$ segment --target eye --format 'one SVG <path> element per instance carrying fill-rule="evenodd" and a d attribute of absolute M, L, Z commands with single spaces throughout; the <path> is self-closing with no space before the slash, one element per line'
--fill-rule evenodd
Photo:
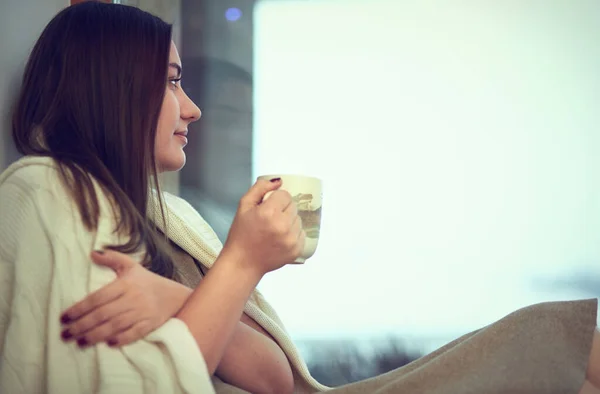
<path fill-rule="evenodd" d="M 172 78 L 170 79 L 169 80 L 169 85 L 170 83 L 173 87 L 178 88 L 180 87 L 180 84 L 181 78 Z"/>

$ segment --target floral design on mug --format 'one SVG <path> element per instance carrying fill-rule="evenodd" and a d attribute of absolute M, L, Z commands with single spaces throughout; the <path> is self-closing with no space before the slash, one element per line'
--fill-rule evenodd
<path fill-rule="evenodd" d="M 321 206 L 315 208 L 312 204 L 313 194 L 308 194 L 299 193 L 291 198 L 297 204 L 298 214 L 302 220 L 302 226 L 308 238 L 319 239 L 321 216 Z"/>

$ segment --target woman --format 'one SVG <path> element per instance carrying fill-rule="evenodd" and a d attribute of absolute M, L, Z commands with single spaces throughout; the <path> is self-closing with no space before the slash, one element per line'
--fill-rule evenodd
<path fill-rule="evenodd" d="M 277 316 L 255 287 L 264 275 L 296 259 L 305 239 L 290 195 L 278 189 L 281 181 L 257 182 L 242 198 L 224 247 L 204 220 L 185 201 L 160 191 L 156 173 L 179 170 L 184 164 L 188 125 L 198 119 L 201 113 L 180 88 L 181 66 L 168 24 L 132 7 L 88 2 L 64 9 L 48 24 L 30 56 L 13 120 L 13 139 L 24 157 L 0 175 L 0 393 L 158 392 L 309 393 L 328 390 L 312 378 Z M 539 304 L 516 312 L 494 324 L 470 334 L 405 367 L 373 379 L 331 390 L 340 393 L 576 393 L 600 382 L 600 342 L 596 326 L 596 300 Z M 265 203 L 264 194 L 275 191 Z"/>
<path fill-rule="evenodd" d="M 157 172 L 180 170 L 185 161 L 184 149 L 188 124 L 198 119 L 201 113 L 180 87 L 181 65 L 171 38 L 171 27 L 162 21 L 133 7 L 87 2 L 63 10 L 47 26 L 33 50 L 24 75 L 23 86 L 13 118 L 13 137 L 19 150 L 27 156 L 9 168 L 0 178 L 1 299 L 0 326 L 1 349 L 0 388 L 1 393 L 72 392 L 212 392 L 209 376 L 214 373 L 254 392 L 291 392 L 293 385 L 291 370 L 283 351 L 271 339 L 239 321 L 246 301 L 264 273 L 295 259 L 302 247 L 303 235 L 295 208 L 286 192 L 275 192 L 266 204 L 257 205 L 265 193 L 279 188 L 278 181 L 257 183 L 244 197 L 228 241 L 209 273 L 193 293 L 166 278 L 156 286 L 162 315 L 145 320 L 133 309 L 100 311 L 120 312 L 120 320 L 108 326 L 125 328 L 123 335 L 112 338 L 115 348 L 99 345 L 80 350 L 63 342 L 61 337 L 77 336 L 79 345 L 92 344 L 94 338 L 63 330 L 59 317 L 61 311 L 114 279 L 113 271 L 89 264 L 91 250 L 115 250 L 138 257 L 151 271 L 168 278 L 177 277 L 171 253 L 160 232 L 170 234 L 164 224 L 172 225 L 177 219 L 162 214 L 168 208 L 178 209 L 190 220 L 198 220 L 187 206 L 175 200 L 165 207 L 160 193 L 150 194 L 152 182 L 158 191 Z M 247 383 L 235 369 L 252 350 L 254 371 L 262 376 Z M 205 260 L 216 254 L 205 233 L 195 244 Z M 129 300 L 125 305 L 141 305 L 130 292 L 117 300 Z M 146 338 L 128 346 L 122 345 L 141 336 Z M 154 213 L 154 222 L 147 220 L 148 207 Z M 203 227 L 190 228 L 190 239 Z M 176 241 L 183 233 L 170 235 Z M 150 274 L 145 269 L 136 275 Z"/>

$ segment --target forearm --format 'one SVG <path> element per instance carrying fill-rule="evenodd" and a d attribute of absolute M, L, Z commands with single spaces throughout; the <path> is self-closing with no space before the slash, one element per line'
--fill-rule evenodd
<path fill-rule="evenodd" d="M 273 340 L 257 331 L 253 328 L 243 323 L 239 322 L 230 342 L 216 371 L 216 375 L 224 381 L 244 390 L 258 394 L 287 394 L 293 392 L 294 386 L 292 371 L 288 359 L 278 345 Z"/>
<path fill-rule="evenodd" d="M 275 393 L 282 394 L 293 390 L 293 377 L 290 364 L 284 353 L 274 340 L 271 335 L 253 320 L 243 313 L 240 318 L 218 364 L 215 373 L 223 380 L 235 386 L 254 393 Z M 169 281 L 170 290 L 165 292 L 165 296 L 173 298 L 177 304 L 183 305 L 193 292 L 193 290 L 175 281 Z"/>
<path fill-rule="evenodd" d="M 221 255 L 207 274 L 192 293 L 176 316 L 187 324 L 203 355 L 210 374 L 214 374 L 239 323 L 246 302 L 262 276 L 252 271 L 241 271 L 234 256 Z"/>

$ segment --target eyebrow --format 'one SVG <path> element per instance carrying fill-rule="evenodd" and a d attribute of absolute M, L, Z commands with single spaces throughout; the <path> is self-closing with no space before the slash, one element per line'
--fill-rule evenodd
<path fill-rule="evenodd" d="M 169 63 L 169 67 L 172 67 L 176 69 L 177 71 L 177 78 L 179 78 L 180 77 L 182 72 L 182 68 L 179 64 L 175 63 Z"/>

